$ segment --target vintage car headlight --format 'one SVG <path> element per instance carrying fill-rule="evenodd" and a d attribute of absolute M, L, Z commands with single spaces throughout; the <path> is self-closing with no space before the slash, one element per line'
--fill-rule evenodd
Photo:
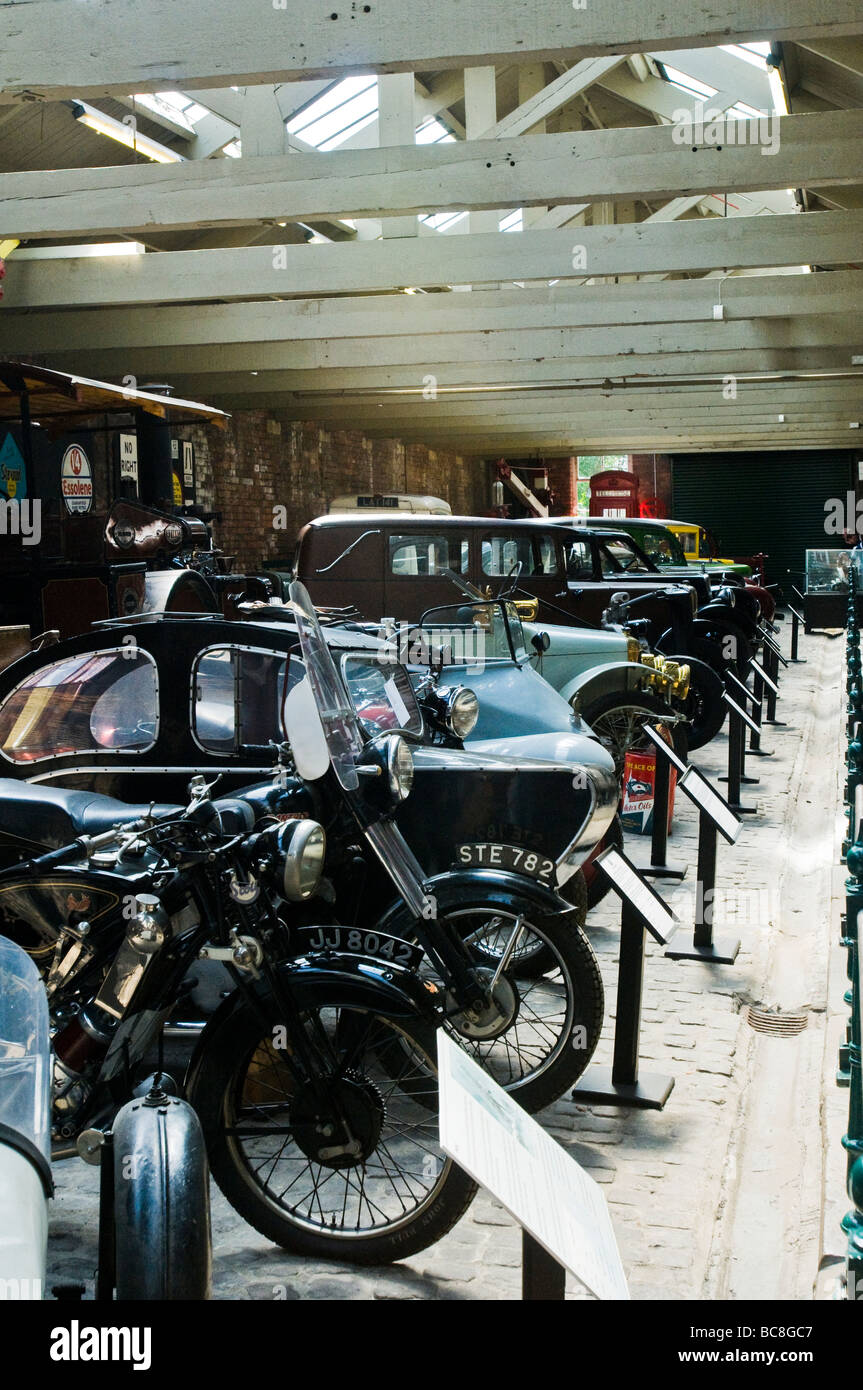
<path fill-rule="evenodd" d="M 386 768 L 390 791 L 394 799 L 401 801 L 408 797 L 412 788 L 414 777 L 414 763 L 410 749 L 406 741 L 399 736 L 389 738 L 386 753 Z"/>
<path fill-rule="evenodd" d="M 291 901 L 304 901 L 316 892 L 322 876 L 326 851 L 326 836 L 323 827 L 315 821 L 308 818 L 284 823 L 278 830 L 278 847 L 284 856 L 282 871 L 282 888 L 285 898 Z"/>
<path fill-rule="evenodd" d="M 479 715 L 479 701 L 474 691 L 466 687 L 457 687 L 444 695 L 444 719 L 449 732 L 459 739 L 465 739 L 475 728 Z"/>
<path fill-rule="evenodd" d="M 637 639 L 631 636 L 627 638 L 627 661 L 636 663 L 640 661 L 642 653 L 641 642 Z"/>

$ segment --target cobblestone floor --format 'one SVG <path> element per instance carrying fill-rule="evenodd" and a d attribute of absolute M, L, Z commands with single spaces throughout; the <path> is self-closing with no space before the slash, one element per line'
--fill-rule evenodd
<path fill-rule="evenodd" d="M 715 930 L 741 936 L 741 949 L 733 967 L 671 961 L 656 944 L 648 944 L 641 1047 L 642 1069 L 673 1075 L 675 1086 L 664 1112 L 630 1111 L 562 1099 L 539 1117 L 546 1128 L 604 1186 L 632 1293 L 635 1299 L 811 1298 L 822 1242 L 823 1139 L 818 1115 L 829 1061 L 825 1049 L 829 944 L 837 933 L 829 899 L 842 879 L 835 869 L 842 643 L 815 635 L 801 642 L 807 662 L 785 672 L 778 713 L 787 727 L 766 730 L 762 742 L 774 755 L 748 763 L 761 784 L 744 789 L 755 807 L 734 849 L 720 843 Z M 396 1266 L 373 1272 L 290 1257 L 250 1229 L 213 1190 L 214 1296 L 223 1299 L 517 1299 L 520 1295 L 520 1233 L 513 1219 L 483 1192 L 458 1226 L 433 1248 Z M 50 1282 L 86 1280 L 90 1293 L 95 1262 L 98 1171 L 73 1160 L 58 1165 L 49 1248 Z M 684 797 L 678 797 L 668 860 L 691 866 L 681 886 L 659 885 L 690 931 L 694 915 L 696 814 Z M 589 932 L 602 964 L 607 1000 L 606 1025 L 596 1060 L 611 1061 L 619 913 L 612 895 L 589 917 Z M 810 1026 L 796 1038 L 770 1038 L 754 1033 L 746 1021 L 747 1004 L 806 1008 Z M 707 774 L 723 772 L 728 743 L 722 736 L 692 759 Z M 649 840 L 628 836 L 626 849 L 639 864 L 649 860 Z M 585 1296 L 573 1279 L 567 1296 Z"/>

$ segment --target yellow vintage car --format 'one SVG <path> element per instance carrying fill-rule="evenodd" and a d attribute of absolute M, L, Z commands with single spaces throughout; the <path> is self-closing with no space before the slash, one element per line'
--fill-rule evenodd
<path fill-rule="evenodd" d="M 663 524 L 679 538 L 684 550 L 687 562 L 694 563 L 705 563 L 722 566 L 730 571 L 751 576 L 751 567 L 728 558 L 719 557 L 716 553 L 716 543 L 710 532 L 700 525 L 667 520 Z"/>

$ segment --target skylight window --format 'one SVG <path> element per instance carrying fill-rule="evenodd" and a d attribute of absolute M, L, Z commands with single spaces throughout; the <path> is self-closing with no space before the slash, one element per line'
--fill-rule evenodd
<path fill-rule="evenodd" d="M 330 88 L 320 97 L 290 119 L 287 124 L 288 131 L 314 147 L 323 150 L 335 149 L 349 137 L 372 123 L 378 115 L 378 85 L 376 77 L 363 76 L 345 78 Z"/>
<path fill-rule="evenodd" d="M 448 212 L 424 215 L 419 218 L 424 224 L 439 232 L 447 230 L 469 215 L 467 211 L 454 212 Z"/>
<path fill-rule="evenodd" d="M 416 143 L 420 145 L 435 143 L 446 143 L 455 142 L 455 137 L 434 117 L 429 117 L 416 129 Z"/>
<path fill-rule="evenodd" d="M 663 62 L 662 66 L 667 79 L 672 84 L 688 94 L 703 98 L 707 98 L 716 95 L 718 89 L 702 82 L 695 78 Z"/>
<path fill-rule="evenodd" d="M 756 43 L 721 45 L 722 50 L 751 64 L 763 70 L 766 59 L 771 51 L 771 44 L 767 42 L 756 42 Z"/>
<path fill-rule="evenodd" d="M 499 221 L 499 230 L 503 232 L 523 231 L 523 209 L 517 209 Z"/>
<path fill-rule="evenodd" d="M 162 115 L 181 125 L 185 125 L 193 134 L 195 125 L 207 113 L 205 108 L 183 93 L 172 91 L 167 91 L 154 94 L 134 94 L 131 98 L 135 104 L 149 110 L 158 115 Z"/>

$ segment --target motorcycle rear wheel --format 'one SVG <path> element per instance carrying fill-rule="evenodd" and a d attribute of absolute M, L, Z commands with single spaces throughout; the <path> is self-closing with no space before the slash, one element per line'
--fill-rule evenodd
<path fill-rule="evenodd" d="M 267 1002 L 274 1029 L 264 1029 L 260 1014 L 243 1003 L 217 1027 L 194 1075 L 189 1097 L 199 1114 L 207 1143 L 212 1175 L 234 1209 L 262 1235 L 294 1253 L 368 1265 L 383 1264 L 417 1253 L 442 1237 L 464 1215 L 477 1187 L 439 1147 L 437 1139 L 437 1091 L 434 1030 L 354 1009 L 318 1007 L 304 1014 L 304 1025 L 315 1030 L 319 1022 L 330 1044 L 328 1094 L 349 1116 L 360 1156 L 325 1154 L 321 1136 L 331 1120 L 279 1056 L 274 1031 L 281 1022 L 275 1001 Z M 345 1070 L 344 1037 L 351 1037 L 351 1065 Z M 362 1055 L 354 1055 L 360 1031 L 365 1039 Z"/>

